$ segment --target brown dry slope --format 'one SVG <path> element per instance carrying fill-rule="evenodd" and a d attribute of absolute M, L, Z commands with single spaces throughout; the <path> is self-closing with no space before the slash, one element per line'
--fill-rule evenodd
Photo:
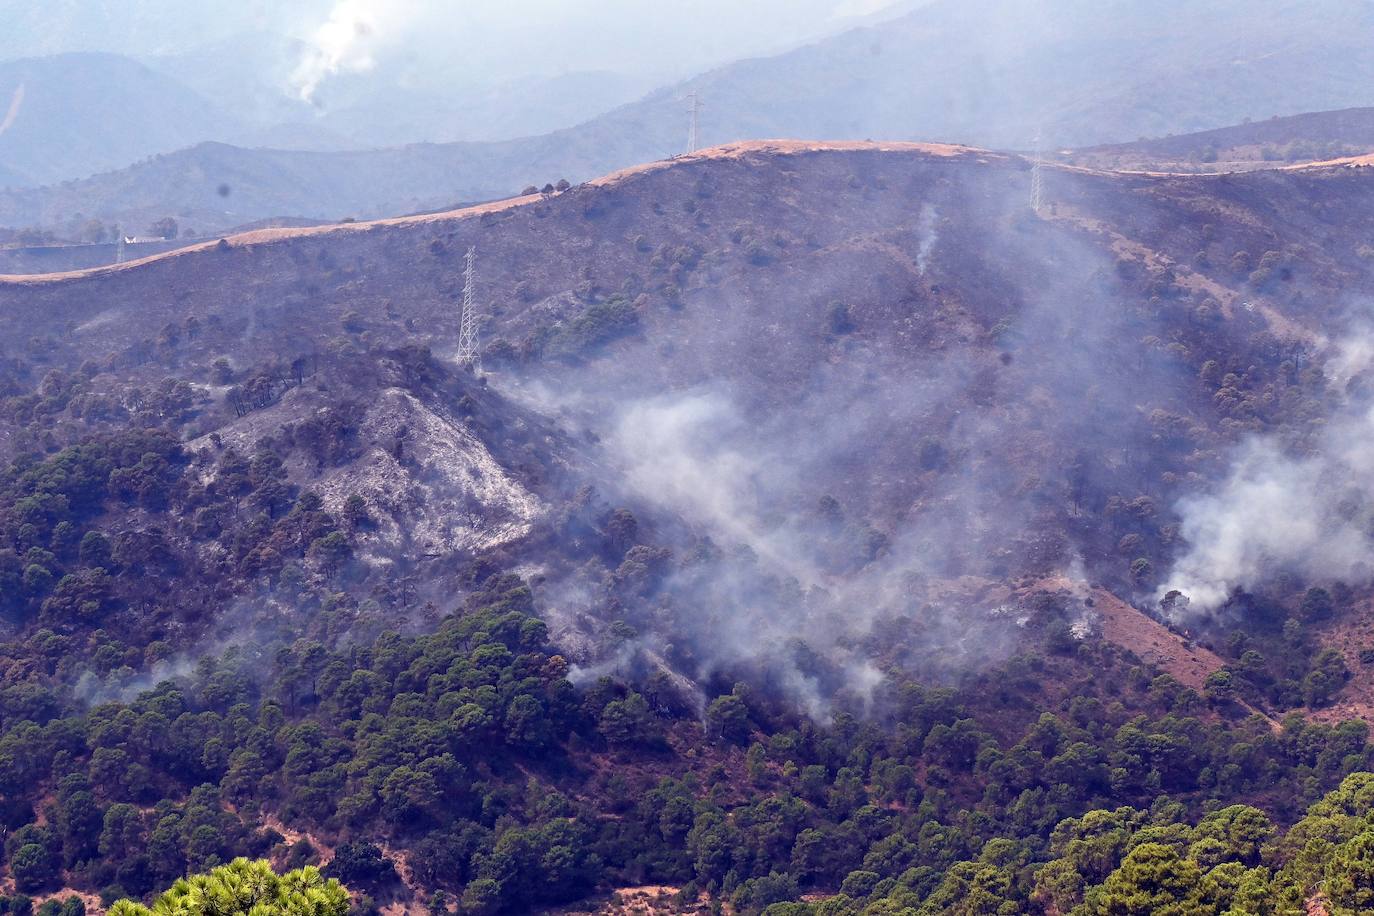
<path fill-rule="evenodd" d="M 1130 650 L 1148 663 L 1171 675 L 1181 683 L 1199 691 L 1204 688 L 1207 677 L 1224 666 L 1225 662 L 1211 650 L 1185 639 L 1139 611 L 1107 590 L 1099 588 L 1093 590 L 1094 606 L 1101 613 L 1104 638 Z"/>
<path fill-rule="evenodd" d="M 1201 692 L 1208 676 L 1226 665 L 1224 660 L 1208 649 L 1185 639 L 1104 588 L 1092 586 L 1061 576 L 1036 581 L 1028 591 L 1040 590 L 1081 599 L 1091 599 L 1091 606 L 1100 624 L 1102 638 L 1131 651 L 1147 663 L 1172 676 L 1181 683 Z"/>
<path fill-rule="evenodd" d="M 1172 677 L 1180 683 L 1201 693 L 1210 675 L 1226 667 L 1227 662 L 1213 651 L 1175 632 L 1122 599 L 1108 589 L 1061 576 L 1039 580 L 1021 591 L 1023 596 L 1036 591 L 1045 591 L 1085 602 L 1090 601 L 1095 620 L 1100 628 L 1102 638 L 1132 653 L 1153 668 Z M 1238 701 L 1241 707 L 1264 718 L 1276 732 L 1281 728 L 1280 722 L 1243 701 Z"/>
<path fill-rule="evenodd" d="M 1374 600 L 1363 598 L 1339 619 L 1320 628 L 1321 643 L 1339 650 L 1352 676 L 1334 704 L 1314 713 L 1314 718 L 1335 724 L 1349 719 L 1362 719 L 1374 726 L 1374 665 L 1363 663 L 1360 658 L 1361 651 L 1374 648 Z"/>

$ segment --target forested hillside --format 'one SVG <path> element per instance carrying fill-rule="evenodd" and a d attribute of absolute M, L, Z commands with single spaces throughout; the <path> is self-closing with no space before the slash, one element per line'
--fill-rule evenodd
<path fill-rule="evenodd" d="M 637 905 L 787 913 L 1357 913 L 1369 905 L 1371 649 L 1364 435 L 1370 371 L 1358 305 L 1374 274 L 1367 244 L 1374 188 L 1364 168 L 1314 168 L 1231 176 L 1158 177 L 1045 166 L 1041 209 L 1032 209 L 1029 160 L 945 145 L 745 143 L 476 209 L 382 222 L 254 232 L 115 268 L 0 282 L 0 843 L 5 913 L 103 908 L 126 896 L 151 902 L 181 877 L 249 856 L 284 872 L 315 864 L 350 890 L 356 912 L 599 912 Z M 481 367 L 454 362 L 468 248 L 475 248 Z"/>

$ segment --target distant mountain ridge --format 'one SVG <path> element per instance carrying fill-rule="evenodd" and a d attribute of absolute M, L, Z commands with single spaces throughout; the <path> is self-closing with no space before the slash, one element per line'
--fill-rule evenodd
<path fill-rule="evenodd" d="M 0 133 L 0 184 L 51 184 L 71 177 L 121 167 L 155 153 L 215 138 L 229 139 L 242 132 L 238 120 L 177 81 L 123 56 L 100 53 L 72 53 L 46 57 L 0 62 L 0 122 L 8 125 Z"/>
<path fill-rule="evenodd" d="M 1062 0 L 1049 12 L 1033 0 L 944 0 L 875 26 L 859 28 L 778 56 L 736 62 L 559 132 L 524 139 L 491 143 L 426 144 L 366 152 L 294 153 L 199 146 L 69 186 L 0 194 L 0 225 L 69 226 L 80 212 L 123 223 L 172 215 L 201 227 L 222 228 L 263 217 L 288 215 L 325 219 L 377 216 L 510 195 L 524 186 L 565 178 L 575 182 L 622 167 L 682 152 L 688 138 L 684 94 L 696 90 L 705 102 L 701 123 L 702 143 L 785 136 L 825 139 L 911 139 L 951 141 L 996 148 L 1030 148 L 1041 135 L 1047 144 L 1083 146 L 1222 126 L 1250 118 L 1374 104 L 1374 45 L 1360 40 L 1374 24 L 1374 7 L 1363 0 L 1212 0 L 1208 3 Z"/>
<path fill-rule="evenodd" d="M 1088 145 L 1220 127 L 1253 118 L 1374 104 L 1374 52 L 1362 38 L 1374 24 L 1374 6 L 1362 0 L 1281 0 L 1142 3 L 1138 0 L 1057 0 L 1052 6 L 1029 0 L 943 0 L 888 22 L 857 29 L 774 58 L 738 62 L 692 80 L 687 88 L 699 90 L 710 105 L 702 126 L 708 143 L 743 136 L 788 136 L 940 140 L 996 148 L 1030 148 L 1039 136 L 1049 145 Z"/>

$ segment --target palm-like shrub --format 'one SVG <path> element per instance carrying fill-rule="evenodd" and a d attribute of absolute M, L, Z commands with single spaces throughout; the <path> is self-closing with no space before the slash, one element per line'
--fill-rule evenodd
<path fill-rule="evenodd" d="M 335 879 L 324 879 L 318 869 L 309 866 L 278 876 L 267 862 L 240 858 L 207 873 L 178 880 L 149 907 L 132 900 L 120 900 L 110 909 L 109 916 L 295 916 L 345 916 L 349 907 L 349 896 L 345 888 Z"/>

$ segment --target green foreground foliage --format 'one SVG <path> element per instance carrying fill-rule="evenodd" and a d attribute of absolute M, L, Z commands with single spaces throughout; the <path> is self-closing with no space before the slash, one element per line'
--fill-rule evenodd
<path fill-rule="evenodd" d="M 955 864 L 939 877 L 915 867 L 894 880 L 871 872 L 851 872 L 840 894 L 816 905 L 782 904 L 769 907 L 769 916 L 840 916 L 844 914 L 986 914 L 1057 913 L 1072 916 L 1205 916 L 1269 916 L 1322 912 L 1330 916 L 1352 916 L 1374 910 L 1374 773 L 1352 774 L 1288 831 L 1278 830 L 1268 816 L 1252 806 L 1234 805 L 1212 812 L 1193 826 L 1173 820 L 1167 807 L 1153 813 L 1136 809 L 1096 810 L 1061 822 L 1051 833 L 1048 862 L 1029 861 L 1021 844 L 1001 838 L 988 843 L 977 858 Z"/>
<path fill-rule="evenodd" d="M 797 913 L 1297 913 L 1309 894 L 1325 893 L 1334 912 L 1356 912 L 1374 893 L 1364 864 L 1374 847 L 1374 759 L 1364 724 L 1322 725 L 1292 715 L 1278 732 L 1260 717 L 1227 722 L 1193 691 L 1133 666 L 1106 645 L 1083 645 L 1073 663 L 1032 655 L 1005 665 L 994 682 L 958 691 L 906 683 L 880 694 L 867 720 L 840 713 L 822 726 L 740 685 L 709 702 L 702 722 L 653 676 L 638 690 L 606 678 L 574 686 L 521 579 L 496 575 L 429 636 L 383 633 L 368 644 L 334 648 L 301 639 L 264 663 L 236 650 L 131 699 L 86 706 L 35 682 L 0 689 L 0 797 L 6 867 L 22 894 L 65 886 L 142 898 L 189 872 L 207 871 L 243 855 L 268 856 L 295 868 L 316 852 L 259 826 L 264 815 L 335 840 L 324 873 L 369 896 L 400 889 L 396 866 L 372 841 L 407 851 L 413 893 L 441 893 L 464 913 L 526 912 L 581 899 L 603 888 L 648 882 L 682 886 L 684 898 L 728 899 L 743 913 L 785 904 Z M 1080 671 L 1056 696 L 1037 686 L 1064 679 Z M 804 893 L 830 895 L 823 904 L 795 904 Z"/>
<path fill-rule="evenodd" d="M 109 911 L 109 916 L 344 916 L 349 910 L 349 894 L 337 880 L 323 878 L 318 869 L 308 866 L 278 876 L 267 862 L 240 858 L 207 873 L 180 880 L 156 899 L 150 907 L 128 900 L 116 902 Z"/>

